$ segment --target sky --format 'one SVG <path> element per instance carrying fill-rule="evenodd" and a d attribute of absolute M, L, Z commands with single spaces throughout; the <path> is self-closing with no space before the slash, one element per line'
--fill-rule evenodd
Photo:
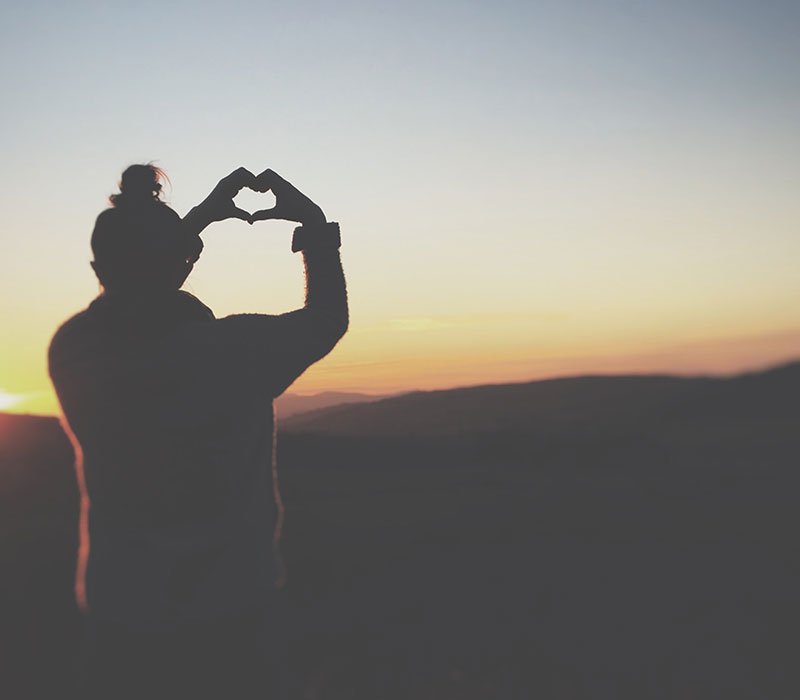
<path fill-rule="evenodd" d="M 46 347 L 58 324 L 88 305 L 99 289 L 90 267 L 90 229 L 127 164 L 154 161 L 168 172 L 167 201 L 182 215 L 204 198 L 219 179 L 239 166 L 277 171 L 320 204 L 330 220 L 340 221 L 351 311 L 351 329 L 334 351 L 291 388 L 300 394 L 336 389 L 377 394 L 588 373 L 730 373 L 800 357 L 800 41 L 800 3 L 763 0 L 436 2 L 40 2 L 3 3 L 0 13 L 0 211 L 0 409 L 54 414 L 58 409 L 46 372 Z M 293 223 L 225 221 L 206 230 L 203 256 L 185 287 L 221 316 L 241 312 L 279 313 L 303 305 L 302 261 L 289 251 Z M 253 210 L 270 206 L 269 195 L 242 192 L 236 203 Z"/>

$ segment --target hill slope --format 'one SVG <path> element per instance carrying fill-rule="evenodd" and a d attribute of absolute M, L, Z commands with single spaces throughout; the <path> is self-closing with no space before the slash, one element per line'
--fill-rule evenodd
<path fill-rule="evenodd" d="M 318 394 L 308 395 L 300 395 L 292 393 L 285 393 L 276 400 L 275 405 L 277 415 L 283 418 L 310 411 L 317 410 L 338 405 L 374 401 L 384 397 L 360 393 L 344 392 L 323 392 Z"/>
<path fill-rule="evenodd" d="M 800 363 L 727 379 L 656 377 L 591 377 L 412 394 L 372 403 L 333 407 L 281 421 L 278 458 L 286 516 L 282 547 L 290 579 L 286 592 L 293 615 L 292 664 L 306 685 L 305 696 L 367 700 L 378 697 L 549 697 L 643 699 L 724 697 L 730 700 L 800 697 L 794 640 L 800 583 L 793 553 L 799 528 L 800 444 L 798 397 Z M 0 697 L 69 697 L 81 624 L 71 598 L 78 507 L 70 446 L 55 420 L 0 415 L 0 559 L 8 564 L 0 580 L 0 644 L 5 662 Z"/>
<path fill-rule="evenodd" d="M 282 420 L 279 427 L 285 432 L 354 437 L 451 436 L 460 434 L 521 433 L 546 437 L 603 435 L 609 438 L 642 431 L 693 430 L 692 424 L 700 422 L 706 430 L 732 429 L 784 431 L 794 426 L 792 406 L 800 388 L 800 361 L 767 371 L 725 378 L 654 376 L 592 376 L 547 380 L 516 384 L 480 386 L 450 390 L 412 393 L 364 404 L 327 408 Z"/>

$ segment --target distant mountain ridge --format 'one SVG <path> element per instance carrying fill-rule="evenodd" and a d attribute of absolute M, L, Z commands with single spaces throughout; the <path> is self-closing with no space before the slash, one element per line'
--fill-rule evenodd
<path fill-rule="evenodd" d="M 800 386 L 800 360 L 773 368 L 727 377 L 656 375 L 593 375 L 539 380 L 521 383 L 483 385 L 435 391 L 419 391 L 387 397 L 345 392 L 329 392 L 308 396 L 287 394 L 275 401 L 281 432 L 346 437 L 450 437 L 462 434 L 519 433 L 551 437 L 576 435 L 616 437 L 657 426 L 659 431 L 671 430 L 686 435 L 698 430 L 733 429 L 745 431 L 766 428 L 776 433 L 796 430 L 800 414 L 796 407 Z M 27 442 L 44 429 L 61 437 L 60 426 L 55 418 L 0 413 L 0 455 L 12 443 Z"/>
<path fill-rule="evenodd" d="M 666 375 L 636 375 L 584 376 L 403 394 L 363 404 L 328 407 L 294 416 L 281 422 L 280 427 L 284 432 L 354 437 L 377 436 L 442 436 L 466 433 L 529 432 L 549 435 L 570 434 L 613 436 L 655 424 L 664 427 L 700 420 L 710 429 L 714 424 L 736 425 L 740 422 L 761 424 L 767 419 L 774 428 L 788 421 L 787 430 L 794 424 L 792 407 L 800 389 L 800 365 L 798 361 L 767 370 L 728 377 L 685 377 Z"/>
<path fill-rule="evenodd" d="M 291 393 L 284 394 L 277 399 L 275 403 L 276 412 L 280 419 L 284 419 L 297 414 L 338 405 L 375 401 L 386 397 L 385 396 L 351 392 L 324 392 L 307 396 Z"/>

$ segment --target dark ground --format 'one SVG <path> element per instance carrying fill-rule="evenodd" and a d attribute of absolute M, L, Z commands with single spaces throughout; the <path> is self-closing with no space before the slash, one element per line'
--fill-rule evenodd
<path fill-rule="evenodd" d="M 800 569 L 795 545 L 800 519 L 795 505 L 800 479 L 800 364 L 726 381 L 658 378 L 590 378 L 405 396 L 367 405 L 327 409 L 287 421 L 279 440 L 279 457 L 287 515 L 284 550 L 290 572 L 288 594 L 295 617 L 291 656 L 306 699 L 576 698 L 786 699 L 800 697 L 798 624 Z M 79 622 L 71 597 L 77 506 L 69 445 L 54 420 L 0 415 L 0 544 L 3 564 L 0 637 L 3 697 L 68 697 Z"/>

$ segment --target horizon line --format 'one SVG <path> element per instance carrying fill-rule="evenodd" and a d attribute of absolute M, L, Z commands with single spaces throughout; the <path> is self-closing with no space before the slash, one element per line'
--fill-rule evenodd
<path fill-rule="evenodd" d="M 709 372 L 697 372 L 665 371 L 661 372 L 643 371 L 618 372 L 610 371 L 596 371 L 572 374 L 558 374 L 531 379 L 507 382 L 488 382 L 450 386 L 441 388 L 423 389 L 416 388 L 381 394 L 374 394 L 364 391 L 325 390 L 312 393 L 287 392 L 273 400 L 276 401 L 285 396 L 294 396 L 307 398 L 330 394 L 357 394 L 381 400 L 413 394 L 435 393 L 504 386 L 521 385 L 566 380 L 573 380 L 597 377 L 610 378 L 643 377 L 694 379 L 729 379 L 776 371 L 800 363 L 800 354 L 796 358 L 756 365 L 750 368 L 727 371 Z M 11 415 L 36 418 L 60 419 L 64 416 L 60 413 L 42 413 L 7 410 L 0 410 L 0 415 Z"/>

